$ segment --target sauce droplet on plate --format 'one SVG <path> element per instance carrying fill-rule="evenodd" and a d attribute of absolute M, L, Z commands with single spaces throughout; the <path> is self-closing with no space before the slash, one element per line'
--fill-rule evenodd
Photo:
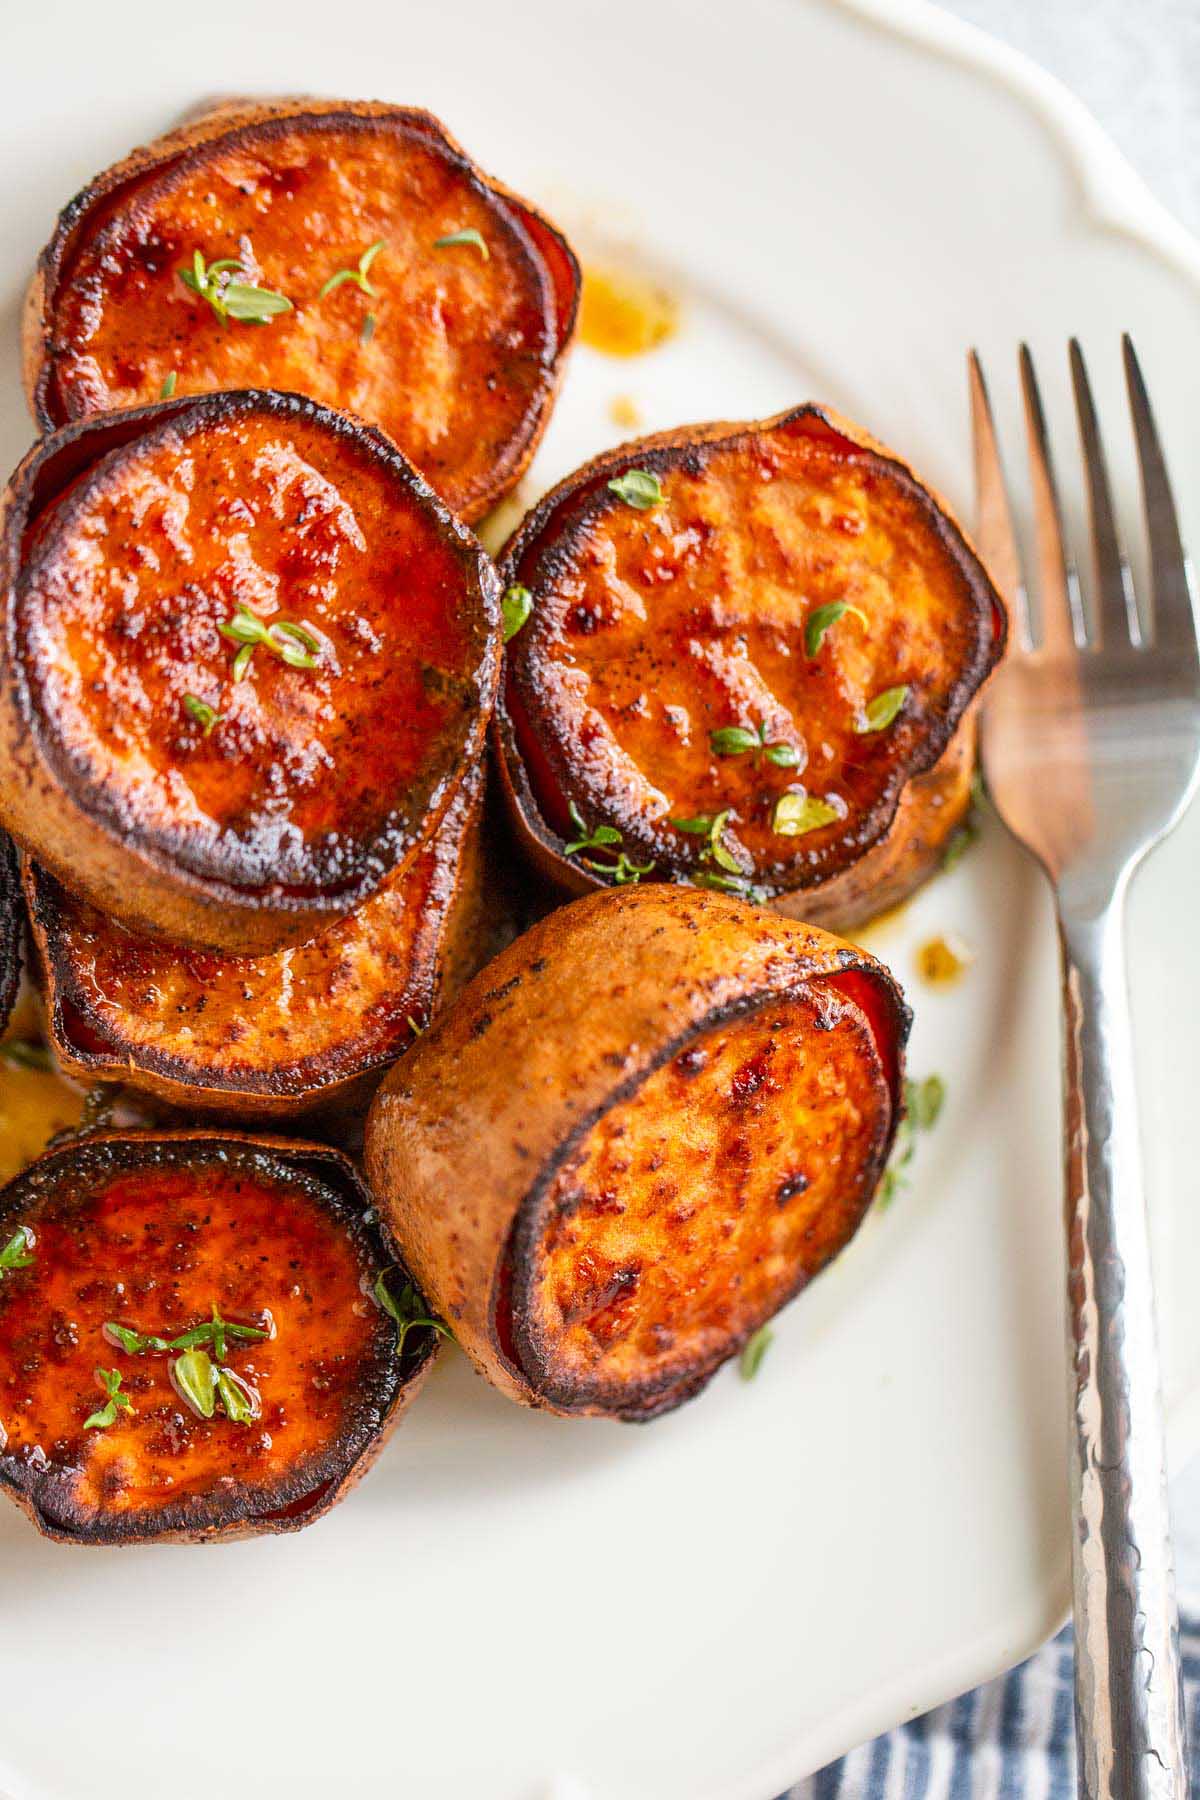
<path fill-rule="evenodd" d="M 654 349 L 678 333 L 681 309 L 675 298 L 655 282 L 636 272 L 598 265 L 584 270 L 580 330 L 581 342 L 608 355 L 632 357 Z"/>
<path fill-rule="evenodd" d="M 947 986 L 957 982 L 973 960 L 973 953 L 960 937 L 951 934 L 932 938 L 921 946 L 917 954 L 917 965 L 920 976 L 928 985 Z"/>

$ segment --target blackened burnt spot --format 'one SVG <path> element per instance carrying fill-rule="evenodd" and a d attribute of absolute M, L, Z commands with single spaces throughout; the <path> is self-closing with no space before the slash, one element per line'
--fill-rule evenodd
<path fill-rule="evenodd" d="M 776 1193 L 776 1203 L 781 1207 L 793 1198 L 806 1191 L 810 1183 L 810 1179 L 805 1173 L 797 1171 L 785 1177 L 780 1184 Z"/>
<path fill-rule="evenodd" d="M 480 1039 L 490 1029 L 494 1019 L 490 1013 L 484 1011 L 474 1022 L 471 1027 L 470 1036 L 472 1040 Z"/>
<path fill-rule="evenodd" d="M 520 985 L 522 978 L 520 972 L 507 981 L 496 988 L 490 990 L 484 995 L 484 999 L 489 1002 L 499 1002 Z"/>
<path fill-rule="evenodd" d="M 676 1060 L 676 1069 L 685 1076 L 695 1076 L 706 1066 L 708 1059 L 708 1053 L 697 1046 L 683 1052 Z"/>

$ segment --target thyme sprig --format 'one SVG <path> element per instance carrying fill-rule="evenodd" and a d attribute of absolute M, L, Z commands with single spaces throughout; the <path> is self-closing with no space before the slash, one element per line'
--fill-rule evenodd
<path fill-rule="evenodd" d="M 395 1353 L 397 1357 L 402 1355 L 409 1332 L 416 1329 L 429 1329 L 447 1339 L 452 1339 L 452 1333 L 443 1321 L 429 1314 L 415 1285 L 407 1281 L 397 1295 L 393 1295 L 388 1285 L 388 1277 L 396 1271 L 394 1265 L 379 1272 L 372 1290 L 376 1302 L 397 1326 Z"/>
<path fill-rule="evenodd" d="M 256 648 L 262 646 L 292 668 L 310 670 L 316 667 L 321 647 L 320 641 L 311 631 L 294 621 L 282 620 L 265 621 L 243 602 L 239 602 L 232 619 L 221 623 L 217 628 L 220 634 L 240 646 L 233 665 L 233 678 L 236 683 L 244 678 Z"/>
<path fill-rule="evenodd" d="M 97 1380 L 107 1396 L 106 1404 L 91 1414 L 84 1422 L 84 1429 L 106 1429 L 114 1424 L 120 1411 L 135 1412 L 133 1400 L 121 1390 L 122 1376 L 118 1370 L 98 1368 L 94 1372 Z"/>
<path fill-rule="evenodd" d="M 381 238 L 372 243 L 361 255 L 355 268 L 344 267 L 338 270 L 325 281 L 318 293 L 318 301 L 347 282 L 358 286 L 362 292 L 370 296 L 376 296 L 379 290 L 372 285 L 368 277 L 371 265 L 384 246 L 385 240 Z"/>
<path fill-rule="evenodd" d="M 179 268 L 180 276 L 185 285 L 208 303 L 217 317 L 226 325 L 231 320 L 244 323 L 264 324 L 274 317 L 293 310 L 292 302 L 285 295 L 233 278 L 235 273 L 244 275 L 247 271 L 241 258 L 223 258 L 207 264 L 201 251 L 196 249 L 191 264 Z"/>

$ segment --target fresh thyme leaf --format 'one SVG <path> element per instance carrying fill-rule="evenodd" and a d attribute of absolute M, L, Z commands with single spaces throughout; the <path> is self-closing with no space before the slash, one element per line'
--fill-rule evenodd
<path fill-rule="evenodd" d="M 654 860 L 640 865 L 632 862 L 623 850 L 619 853 L 616 863 L 603 863 L 581 857 L 584 866 L 598 873 L 611 874 L 614 885 L 625 885 L 637 883 L 642 875 L 652 872 L 656 865 Z"/>
<path fill-rule="evenodd" d="M 0 1280 L 7 1273 L 31 1266 L 35 1260 L 33 1253 L 34 1234 L 28 1227 L 20 1226 L 15 1233 L 0 1250 Z"/>
<path fill-rule="evenodd" d="M 369 282 L 368 273 L 372 263 L 384 246 L 385 239 L 378 239 L 361 254 L 356 268 L 342 268 L 328 278 L 318 292 L 318 301 L 345 283 L 353 282 L 366 294 L 373 296 L 379 291 Z"/>
<path fill-rule="evenodd" d="M 764 757 L 775 766 L 793 768 L 800 764 L 800 752 L 796 747 L 785 742 L 777 742 L 764 746 Z"/>
<path fill-rule="evenodd" d="M 883 690 L 868 703 L 861 721 L 855 723 L 854 730 L 859 735 L 873 734 L 884 729 L 894 721 L 904 705 L 909 693 L 909 686 L 905 684 Z"/>
<path fill-rule="evenodd" d="M 246 273 L 240 259 L 220 259 L 208 265 L 200 250 L 195 250 L 190 268 L 186 266 L 178 271 L 185 285 L 209 303 L 217 317 L 226 323 L 230 319 L 240 322 L 265 323 L 271 318 L 292 310 L 292 302 L 282 294 L 230 279 L 234 273 Z"/>
<path fill-rule="evenodd" d="M 689 834 L 708 836 L 711 832 L 714 822 L 714 815 L 697 815 L 689 818 L 671 818 L 670 823 L 676 829 Z"/>
<path fill-rule="evenodd" d="M 97 1368 L 93 1373 L 108 1397 L 105 1405 L 90 1415 L 84 1422 L 84 1429 L 106 1429 L 114 1424 L 120 1411 L 135 1412 L 133 1400 L 121 1390 L 122 1377 L 120 1371 Z"/>
<path fill-rule="evenodd" d="M 106 1321 L 102 1328 L 102 1334 L 109 1342 L 114 1343 L 128 1354 L 139 1354 L 148 1349 L 164 1351 L 172 1347 L 168 1341 L 161 1337 L 147 1335 L 113 1321 Z"/>
<path fill-rule="evenodd" d="M 899 1191 L 907 1185 L 907 1169 L 914 1156 L 917 1133 L 933 1128 L 940 1116 L 946 1095 L 946 1083 L 936 1074 L 920 1080 L 908 1079 L 904 1085 L 905 1114 L 898 1126 L 891 1156 L 880 1180 L 877 1195 L 877 1207 L 882 1212 L 890 1206 Z"/>
<path fill-rule="evenodd" d="M 860 621 L 865 629 L 869 621 L 860 609 L 844 601 L 835 601 L 814 609 L 807 622 L 805 633 L 805 645 L 808 658 L 815 658 L 828 631 L 848 613 Z"/>
<path fill-rule="evenodd" d="M 208 1352 L 198 1347 L 186 1350 L 170 1364 L 170 1373 L 177 1392 L 200 1418 L 209 1419 L 213 1417 L 216 1404 L 216 1372 Z"/>
<path fill-rule="evenodd" d="M 479 231 L 474 228 L 465 228 L 442 237 L 434 241 L 434 247 L 441 248 L 460 246 L 469 246 L 475 248 L 486 262 L 490 257 L 490 252 L 487 244 Z"/>
<path fill-rule="evenodd" d="M 533 604 L 531 591 L 522 585 L 514 583 L 506 589 L 502 599 L 503 640 L 506 644 L 523 628 L 531 613 Z"/>
<path fill-rule="evenodd" d="M 713 860 L 720 867 L 735 875 L 741 875 L 742 871 L 736 860 L 723 844 L 722 837 L 731 809 L 726 809 L 715 815 L 700 815 L 683 819 L 672 818 L 669 822 L 677 829 L 692 835 L 704 835 L 709 841 L 701 854 L 702 860 Z"/>
<path fill-rule="evenodd" d="M 839 816 L 837 810 L 826 801 L 813 796 L 785 792 L 776 802 L 772 819 L 772 829 L 776 834 L 791 837 L 801 836 L 834 822 Z"/>
<path fill-rule="evenodd" d="M 261 1405 L 256 1391 L 231 1369 L 221 1367 L 216 1372 L 217 1393 L 227 1417 L 234 1423 L 249 1425 L 260 1415 Z"/>
<path fill-rule="evenodd" d="M 217 625 L 218 632 L 229 640 L 242 646 L 234 662 L 233 675 L 235 682 L 243 678 L 254 650 L 261 645 L 291 667 L 308 670 L 316 667 L 321 642 L 307 629 L 292 621 L 265 621 L 243 602 L 239 602 L 232 618 Z"/>
<path fill-rule="evenodd" d="M 396 1269 L 392 1266 L 381 1271 L 373 1286 L 373 1294 L 379 1306 L 397 1324 L 396 1357 L 402 1354 L 407 1336 L 411 1330 L 423 1328 L 430 1329 L 450 1340 L 453 1335 L 443 1321 L 429 1315 L 423 1308 L 421 1297 L 412 1282 L 405 1283 L 397 1296 L 393 1296 L 388 1285 L 388 1278 Z"/>
<path fill-rule="evenodd" d="M 579 812 L 575 803 L 571 801 L 568 805 L 569 818 L 580 836 L 564 849 L 564 856 L 572 856 L 581 850 L 598 848 L 607 845 L 619 845 L 623 837 L 620 831 L 606 824 L 597 825 L 594 829 L 588 827 Z"/>
<path fill-rule="evenodd" d="M 13 1067 L 46 1072 L 53 1072 L 55 1065 L 51 1053 L 47 1046 L 14 1039 L 0 1044 L 0 1059 Z"/>
<path fill-rule="evenodd" d="M 733 877 L 714 870 L 701 869 L 690 874 L 688 878 L 692 884 L 730 894 L 758 904 L 764 904 L 767 898 L 766 890 L 754 884 L 745 877 Z"/>
<path fill-rule="evenodd" d="M 410 1013 L 407 1017 L 407 1023 L 412 1034 L 416 1037 L 424 1034 L 427 1029 L 427 1026 L 418 1022 Z"/>
<path fill-rule="evenodd" d="M 193 694 L 189 693 L 183 696 L 183 706 L 192 718 L 202 727 L 203 735 L 207 737 L 223 717 L 208 703 Z"/>
<path fill-rule="evenodd" d="M 742 1350 L 739 1360 L 739 1367 L 742 1380 L 751 1381 L 757 1374 L 774 1335 L 768 1326 L 764 1325 L 757 1330 L 747 1341 Z"/>
<path fill-rule="evenodd" d="M 375 332 L 377 320 L 374 312 L 368 312 L 364 317 L 359 335 L 361 345 L 365 345 L 370 342 Z"/>
<path fill-rule="evenodd" d="M 741 727 L 734 726 L 721 728 L 710 732 L 710 744 L 715 754 L 724 757 L 739 756 L 749 752 L 757 752 L 760 747 L 760 738 L 757 732 Z"/>
<path fill-rule="evenodd" d="M 177 381 L 177 371 L 171 370 L 165 377 L 160 388 L 160 399 L 165 400 L 171 398 L 175 392 Z"/>
<path fill-rule="evenodd" d="M 266 1340 L 272 1335 L 269 1329 L 235 1323 L 224 1319 L 214 1303 L 211 1319 L 170 1338 L 157 1334 L 146 1334 L 113 1321 L 105 1322 L 102 1334 L 129 1354 L 140 1354 L 148 1350 L 161 1351 L 186 1351 L 211 1344 L 218 1360 L 223 1361 L 227 1351 L 227 1340 L 254 1342 Z"/>
<path fill-rule="evenodd" d="M 607 488 L 628 504 L 638 510 L 649 510 L 662 503 L 664 496 L 659 476 L 651 472 L 639 469 L 634 469 L 608 481 Z"/>

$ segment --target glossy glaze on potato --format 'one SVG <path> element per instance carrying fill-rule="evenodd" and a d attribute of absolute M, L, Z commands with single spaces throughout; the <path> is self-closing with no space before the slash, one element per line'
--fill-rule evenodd
<path fill-rule="evenodd" d="M 18 840 L 68 884 L 125 922 L 176 939 L 242 953 L 302 940 L 374 890 L 429 837 L 481 744 L 496 679 L 499 628 L 495 573 L 480 546 L 378 432 L 292 396 L 247 393 L 180 402 L 69 428 L 33 451 L 10 484 L 7 507 L 9 685 L 0 703 L 2 808 Z M 296 624 L 315 642 L 312 667 L 296 667 L 261 642 L 238 679 L 239 643 L 222 634 L 243 606 L 265 627 Z"/>
<path fill-rule="evenodd" d="M 97 1544 L 295 1526 L 330 1503 L 393 1421 L 415 1367 L 397 1363 L 395 1327 L 369 1292 L 388 1255 L 362 1216 L 365 1198 L 336 1154 L 301 1145 L 197 1136 L 93 1140 L 46 1155 L 0 1193 L 0 1242 L 22 1225 L 33 1231 L 33 1263 L 0 1278 L 0 1480 L 49 1534 Z M 170 1338 L 210 1319 L 214 1303 L 228 1322 L 271 1330 L 264 1342 L 229 1342 L 225 1363 L 260 1395 L 261 1415 L 248 1424 L 196 1415 L 171 1384 L 171 1353 L 128 1353 L 102 1332 L 107 1322 Z M 134 1407 L 104 1430 L 84 1425 L 104 1400 L 96 1368 L 117 1369 Z M 423 1333 L 419 1364 L 432 1348 Z"/>
<path fill-rule="evenodd" d="M 25 889 L 46 991 L 51 1035 L 60 1060 L 81 1078 L 117 1080 L 142 1087 L 180 1106 L 276 1118 L 350 1094 L 363 1079 L 405 1051 L 431 1016 L 453 958 L 458 931 L 471 932 L 469 884 L 483 780 L 481 768 L 464 781 L 431 843 L 360 906 L 306 944 L 255 957 L 229 957 L 133 934 L 69 892 L 37 865 L 26 866 Z"/>
<path fill-rule="evenodd" d="M 834 428 L 818 409 L 804 408 L 758 427 L 698 427 L 623 447 L 570 477 L 521 526 L 502 559 L 502 578 L 532 591 L 533 614 L 507 648 L 500 739 L 509 785 L 525 826 L 574 884 L 608 880 L 618 848 L 563 854 L 580 835 L 568 810 L 572 803 L 586 827 L 619 831 L 621 850 L 649 876 L 757 887 L 768 897 L 826 888 L 886 838 L 908 784 L 937 765 L 1001 647 L 1004 621 L 991 583 L 949 517 L 909 471 L 869 441 Z M 608 486 L 634 468 L 658 478 L 662 502 L 640 510 Z M 821 801 L 834 816 L 794 834 L 780 829 L 778 806 Z M 890 690 L 904 690 L 896 717 L 870 730 L 869 706 Z M 706 836 L 672 822 L 724 815 L 718 860 Z M 756 735 L 757 747 L 725 755 L 713 735 L 734 728 Z M 945 841 L 967 801 L 924 821 Z M 819 633 L 813 615 L 839 602 L 851 608 Z"/>
<path fill-rule="evenodd" d="M 43 260 L 45 286 L 34 384 L 43 421 L 54 424 L 157 399 L 170 376 L 179 395 L 252 386 L 299 392 L 381 424 L 461 516 L 475 519 L 517 480 L 545 426 L 575 315 L 579 271 L 563 238 L 529 208 L 482 175 L 430 115 L 409 108 L 301 105 L 249 108 L 148 148 L 124 177 L 113 171 L 69 207 Z M 198 249 L 207 262 L 241 257 L 253 285 L 288 297 L 293 309 L 260 325 L 223 320 L 179 279 Z M 374 293 L 346 281 L 322 297 L 323 284 L 382 239 L 366 275 Z M 472 243 L 438 247 L 438 238 L 478 231 L 488 255 Z"/>
<path fill-rule="evenodd" d="M 850 1239 L 872 1196 L 899 1121 L 907 1012 L 891 975 L 869 956 L 829 935 L 723 895 L 661 884 L 600 891 L 546 917 L 484 969 L 381 1084 L 368 1119 L 365 1157 L 373 1192 L 410 1268 L 480 1372 L 516 1401 L 557 1411 L 645 1420 L 686 1400 Z"/>
<path fill-rule="evenodd" d="M 656 1411 L 692 1387 L 830 1260 L 853 1234 L 870 1202 L 893 1115 L 889 1087 L 870 1024 L 854 1000 L 816 982 L 810 989 L 732 1018 L 694 1037 L 584 1133 L 523 1217 L 513 1253 L 517 1276 L 511 1301 L 518 1355 L 543 1394 L 572 1408 L 599 1403 L 622 1409 L 635 1392 L 649 1392 Z"/>

